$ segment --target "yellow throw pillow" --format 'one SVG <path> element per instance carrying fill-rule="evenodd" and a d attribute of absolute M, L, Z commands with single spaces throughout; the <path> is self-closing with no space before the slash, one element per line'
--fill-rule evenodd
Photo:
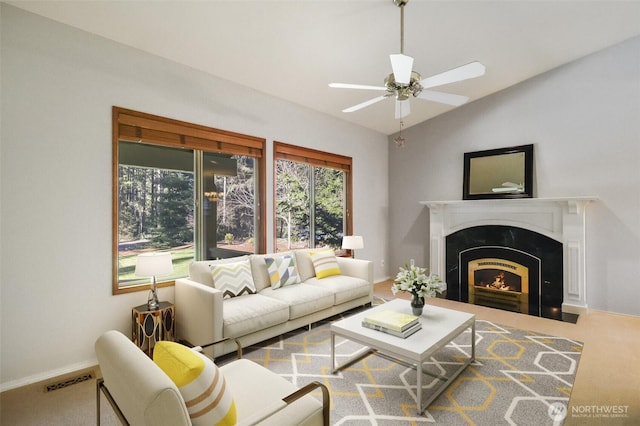
<path fill-rule="evenodd" d="M 330 276 L 336 275 L 340 275 L 341 271 L 337 262 L 334 252 L 331 250 L 323 250 L 321 251 L 312 251 L 309 253 L 315 270 L 316 277 L 320 279 Z"/>
<path fill-rule="evenodd" d="M 167 341 L 161 341 L 154 344 L 153 361 L 168 375 L 178 388 L 184 400 L 193 425 L 197 426 L 204 425 L 213 425 L 228 426 L 235 425 L 237 421 L 235 402 L 226 386 L 225 380 L 221 372 L 212 360 L 178 343 Z"/>

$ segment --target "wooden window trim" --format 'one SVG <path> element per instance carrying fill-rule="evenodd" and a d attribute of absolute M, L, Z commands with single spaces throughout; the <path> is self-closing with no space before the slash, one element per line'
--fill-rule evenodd
<path fill-rule="evenodd" d="M 347 156 L 325 152 L 309 148 L 301 147 L 276 141 L 274 144 L 274 160 L 279 159 L 283 159 L 325 167 L 329 167 L 346 171 L 350 173 L 352 166 L 352 158 Z"/>
<path fill-rule="evenodd" d="M 205 146 L 208 151 L 222 150 L 222 144 L 237 145 L 256 150 L 251 156 L 262 157 L 266 141 L 265 139 L 222 130 L 145 113 L 114 107 L 114 120 L 122 131 L 118 133 L 123 136 L 124 140 L 158 143 L 192 149 L 200 149 Z"/>

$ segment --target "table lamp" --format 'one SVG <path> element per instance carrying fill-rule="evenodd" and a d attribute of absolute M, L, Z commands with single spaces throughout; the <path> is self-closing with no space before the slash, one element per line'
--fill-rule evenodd
<path fill-rule="evenodd" d="M 342 249 L 352 250 L 351 257 L 354 258 L 356 249 L 361 249 L 364 247 L 363 242 L 363 236 L 343 236 Z"/>
<path fill-rule="evenodd" d="M 135 275 L 143 277 L 152 277 L 152 284 L 147 303 L 149 310 L 154 310 L 159 308 L 159 303 L 157 293 L 156 277 L 158 276 L 167 275 L 173 272 L 172 260 L 170 252 L 145 253 L 138 255 L 136 262 Z"/>

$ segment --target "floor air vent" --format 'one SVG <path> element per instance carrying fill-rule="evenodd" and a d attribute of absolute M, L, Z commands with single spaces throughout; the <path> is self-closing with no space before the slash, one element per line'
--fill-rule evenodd
<path fill-rule="evenodd" d="M 77 376 L 67 378 L 61 381 L 49 384 L 45 386 L 45 392 L 49 392 L 64 388 L 96 378 L 93 371 L 89 371 Z"/>

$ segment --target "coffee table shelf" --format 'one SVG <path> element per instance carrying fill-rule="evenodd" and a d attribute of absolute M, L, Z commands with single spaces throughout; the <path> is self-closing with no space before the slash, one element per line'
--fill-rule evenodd
<path fill-rule="evenodd" d="M 421 372 L 437 378 L 442 382 L 426 400 L 422 400 L 422 374 L 416 374 L 417 378 L 416 399 L 419 414 L 423 413 L 430 403 L 438 397 L 441 393 L 475 358 L 475 315 L 463 312 L 428 305 L 420 318 L 422 329 L 407 338 L 398 337 L 362 326 L 362 320 L 366 317 L 379 310 L 391 310 L 404 313 L 411 314 L 411 308 L 408 300 L 395 299 L 389 302 L 369 309 L 331 324 L 331 355 L 332 369 L 334 374 L 369 355 L 374 354 L 412 368 L 418 371 L 418 365 Z M 426 371 L 423 364 L 436 352 L 444 347 L 471 327 L 471 356 L 465 360 L 457 370 L 449 376 L 438 376 Z M 364 349 L 340 366 L 336 364 L 335 337 L 339 336 L 364 345 Z"/>

